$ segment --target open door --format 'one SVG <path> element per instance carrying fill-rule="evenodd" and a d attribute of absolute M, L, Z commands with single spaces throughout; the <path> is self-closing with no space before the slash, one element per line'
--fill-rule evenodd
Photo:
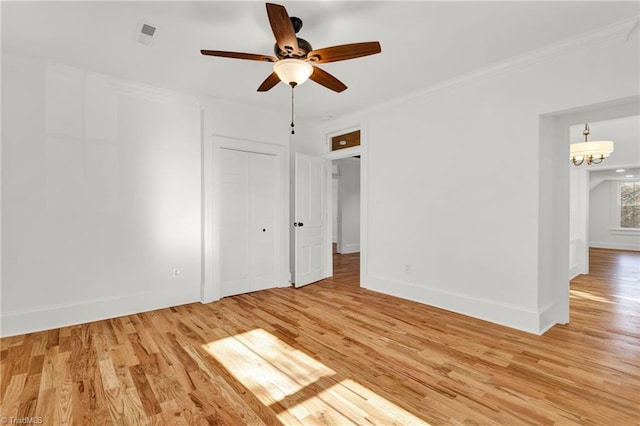
<path fill-rule="evenodd" d="M 325 258 L 325 246 L 326 208 L 325 203 L 326 159 L 318 158 L 296 153 L 295 158 L 295 215 L 293 224 L 295 231 L 294 251 L 295 255 L 294 264 L 294 273 L 295 287 L 300 287 L 320 280 L 326 277 Z"/>

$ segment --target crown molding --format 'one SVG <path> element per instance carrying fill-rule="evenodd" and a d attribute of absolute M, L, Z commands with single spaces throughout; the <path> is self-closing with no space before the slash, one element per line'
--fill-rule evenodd
<path fill-rule="evenodd" d="M 112 88 L 120 95 L 126 95 L 155 102 L 179 104 L 187 106 L 193 106 L 198 108 L 200 104 L 197 96 L 181 92 L 141 83 L 100 74 L 92 73 L 100 76 L 106 79 Z"/>
<path fill-rule="evenodd" d="M 408 100 L 437 93 L 443 90 L 474 82 L 500 73 L 535 64 L 574 50 L 595 46 L 620 44 L 627 42 L 640 23 L 640 14 L 581 35 L 574 37 L 497 62 L 493 64 L 447 80 L 422 90 L 375 105 L 348 115 L 357 114 L 375 110 L 379 108 L 392 105 Z"/>

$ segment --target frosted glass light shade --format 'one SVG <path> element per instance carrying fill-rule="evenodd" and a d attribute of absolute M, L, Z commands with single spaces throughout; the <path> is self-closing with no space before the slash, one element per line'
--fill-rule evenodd
<path fill-rule="evenodd" d="M 614 141 L 590 141 L 588 142 L 570 144 L 570 158 L 580 160 L 583 158 L 587 158 L 591 155 L 593 158 L 608 157 L 614 151 Z"/>
<path fill-rule="evenodd" d="M 280 80 L 289 85 L 292 83 L 299 85 L 305 82 L 313 72 L 313 67 L 308 63 L 299 59 L 287 58 L 278 61 L 274 63 L 273 69 L 280 79 Z"/>

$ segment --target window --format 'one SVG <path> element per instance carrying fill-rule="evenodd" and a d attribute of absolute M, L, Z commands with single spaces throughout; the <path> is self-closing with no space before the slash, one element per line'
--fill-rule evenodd
<path fill-rule="evenodd" d="M 626 229 L 640 228 L 640 181 L 621 181 L 618 186 L 617 198 L 619 210 L 619 215 L 616 216 L 620 227 Z"/>

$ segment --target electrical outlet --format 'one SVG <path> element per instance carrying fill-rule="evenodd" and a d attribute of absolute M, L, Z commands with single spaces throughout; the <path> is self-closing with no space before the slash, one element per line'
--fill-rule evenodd
<path fill-rule="evenodd" d="M 173 268 L 172 272 L 172 276 L 173 278 L 177 278 L 179 277 L 181 273 L 181 269 L 179 268 Z"/>

